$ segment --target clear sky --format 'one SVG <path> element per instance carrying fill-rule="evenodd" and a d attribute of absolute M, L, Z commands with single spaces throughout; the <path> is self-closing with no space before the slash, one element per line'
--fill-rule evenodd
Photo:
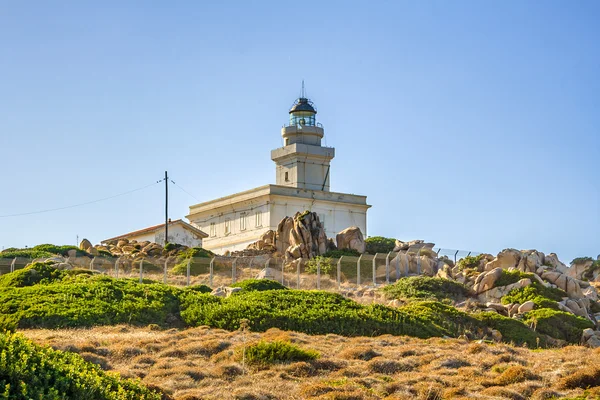
<path fill-rule="evenodd" d="M 0 144 L 3 174 L 0 192 L 0 216 L 68 206 L 104 198 L 155 183 L 167 171 L 181 188 L 171 185 L 170 212 L 173 219 L 184 217 L 192 204 L 275 182 L 275 170 L 269 151 L 282 145 L 280 131 L 304 78 L 308 95 L 319 109 L 318 120 L 325 126 L 326 144 L 337 149 L 331 172 L 332 190 L 368 195 L 368 234 L 431 241 L 442 247 L 495 253 L 506 247 L 556 252 L 565 263 L 577 256 L 597 256 L 600 246 L 600 1 L 364 1 L 278 2 L 251 1 L 98 1 L 4 2 L 0 3 Z M 0 248 L 32 246 L 41 243 L 74 244 L 78 235 L 94 242 L 164 221 L 163 185 L 156 184 L 142 190 L 94 204 L 46 213 L 0 218 Z"/>

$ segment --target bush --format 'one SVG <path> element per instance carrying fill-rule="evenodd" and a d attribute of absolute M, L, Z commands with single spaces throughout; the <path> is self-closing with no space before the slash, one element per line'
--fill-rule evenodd
<path fill-rule="evenodd" d="M 446 299 L 457 300 L 469 296 L 470 290 L 464 285 L 455 281 L 442 278 L 421 276 L 399 278 L 394 284 L 383 287 L 383 291 L 389 299 L 418 298 L 434 298 L 439 300 Z"/>
<path fill-rule="evenodd" d="M 139 399 L 160 400 L 161 395 L 150 390 L 131 380 L 118 379 L 118 375 L 105 373 L 98 366 L 88 362 L 75 353 L 56 351 L 49 348 L 44 348 L 36 345 L 18 334 L 0 334 L 0 353 L 2 357 L 0 364 L 0 397 L 4 399 L 24 400 L 35 399 L 53 400 L 66 399 L 129 400 Z"/>
<path fill-rule="evenodd" d="M 316 274 L 319 267 L 320 269 L 320 273 L 324 275 L 331 275 L 335 271 L 337 271 L 336 266 L 337 265 L 332 262 L 331 258 L 326 257 L 322 256 L 316 256 L 306 262 L 305 267 L 305 273 Z"/>
<path fill-rule="evenodd" d="M 56 255 L 48 252 L 30 249 L 17 249 L 15 250 L 7 250 L 0 252 L 0 258 L 8 259 L 17 258 L 28 258 L 32 259 L 49 258 Z"/>
<path fill-rule="evenodd" d="M 340 258 L 343 256 L 359 257 L 362 254 L 357 251 L 358 250 L 350 249 L 336 249 L 338 250 L 333 250 L 327 251 L 324 255 L 323 253 L 323 257 L 328 258 Z"/>
<path fill-rule="evenodd" d="M 53 263 L 34 262 L 36 263 L 31 264 L 23 269 L 15 271 L 11 273 L 0 276 L 0 287 L 20 287 L 31 286 L 39 283 L 44 284 L 62 280 L 66 273 L 51 266 Z"/>
<path fill-rule="evenodd" d="M 596 367 L 589 370 L 584 370 L 580 369 L 560 379 L 558 383 L 558 387 L 562 389 L 575 389 L 579 388 L 583 389 L 587 389 L 591 387 L 595 387 L 600 386 L 600 368 Z"/>
<path fill-rule="evenodd" d="M 566 296 L 566 293 L 559 289 L 553 288 L 547 288 L 536 281 L 532 285 L 522 288 L 516 288 L 512 290 L 505 296 L 501 300 L 503 304 L 517 303 L 522 304 L 528 301 L 532 301 L 536 304 L 536 308 L 549 308 L 559 310 L 557 302 L 558 301 L 562 300 L 562 295 Z"/>
<path fill-rule="evenodd" d="M 366 252 L 370 254 L 383 253 L 387 253 L 392 252 L 395 246 L 396 239 L 391 238 L 387 238 L 380 236 L 369 237 L 369 238 L 365 239 L 366 248 Z"/>
<path fill-rule="evenodd" d="M 186 261 L 191 258 L 211 258 L 215 257 L 215 254 L 209 250 L 202 248 L 197 247 L 193 247 L 179 253 L 178 258 L 179 261 Z"/>
<path fill-rule="evenodd" d="M 457 334 L 454 325 L 451 330 L 445 321 L 432 322 L 423 312 L 428 306 L 404 310 L 377 305 L 361 305 L 338 294 L 316 291 L 283 290 L 248 292 L 226 298 L 218 298 L 208 295 L 199 295 L 189 296 L 183 299 L 181 315 L 188 325 L 195 326 L 205 325 L 230 330 L 237 330 L 240 326 L 240 320 L 249 319 L 251 331 L 265 331 L 271 327 L 313 334 L 325 334 L 332 333 L 347 336 L 370 336 L 384 334 L 407 335 L 425 338 L 434 336 L 453 335 Z M 440 307 L 461 313 L 454 308 L 437 303 Z"/>
<path fill-rule="evenodd" d="M 583 329 L 589 328 L 593 328 L 594 324 L 586 319 L 574 315 L 569 313 L 546 308 L 534 310 L 527 313 L 524 317 L 524 322 L 531 325 L 538 332 L 545 334 L 554 338 L 567 341 L 567 342 L 576 344 L 580 342 Z"/>
<path fill-rule="evenodd" d="M 242 288 L 244 292 L 253 291 L 281 290 L 287 290 L 287 287 L 276 281 L 268 279 L 248 279 L 236 283 L 230 286 L 233 287 L 237 287 Z"/>
<path fill-rule="evenodd" d="M 312 350 L 304 350 L 297 346 L 287 342 L 277 340 L 272 342 L 262 341 L 252 344 L 245 349 L 245 360 L 250 364 L 256 364 L 263 365 L 277 363 L 285 363 L 301 361 L 310 361 L 319 358 L 320 354 Z M 240 348 L 240 357 L 242 350 Z"/>
<path fill-rule="evenodd" d="M 76 257 L 80 257 L 89 256 L 90 254 L 82 250 L 75 246 L 69 245 L 65 245 L 59 246 L 51 244 L 44 244 L 38 245 L 33 247 L 32 250 L 37 251 L 46 252 L 67 257 L 70 250 L 74 250 L 76 253 Z"/>
<path fill-rule="evenodd" d="M 483 257 L 483 255 L 479 254 L 481 255 L 473 256 L 467 256 L 459 260 L 456 265 L 460 271 L 462 271 L 466 269 L 478 269 L 480 264 L 480 262 Z"/>
<path fill-rule="evenodd" d="M 209 259 L 210 259 L 216 256 L 210 250 L 202 249 L 204 248 L 193 247 L 179 253 L 178 258 L 178 263 L 172 268 L 172 273 L 182 275 L 187 275 L 187 268 L 188 260 L 190 263 L 190 275 L 195 276 L 209 273 L 210 265 Z"/>
<path fill-rule="evenodd" d="M 0 258 L 13 258 L 18 257 L 36 259 L 53 257 L 57 255 L 67 257 L 69 250 L 76 250 L 76 257 L 90 256 L 88 253 L 75 246 L 71 246 L 67 245 L 59 246 L 51 244 L 41 244 L 43 245 L 38 245 L 31 248 L 24 249 L 10 248 L 0 252 Z"/>
<path fill-rule="evenodd" d="M 520 271 L 516 270 L 508 271 L 510 270 L 502 270 L 502 274 L 496 281 L 494 285 L 496 287 L 500 287 L 505 286 L 516 283 L 522 279 L 527 278 L 534 282 L 533 274 L 529 273 L 524 273 Z"/>
<path fill-rule="evenodd" d="M 18 271 L 2 276 L 3 283 L 18 283 L 22 285 L 33 284 L 32 286 L 6 287 L 0 291 L 0 329 L 37 328 L 89 327 L 96 325 L 113 325 L 121 323 L 127 323 L 144 326 L 153 323 L 163 326 L 182 325 L 179 313 L 179 297 L 192 292 L 157 283 L 141 284 L 131 279 L 115 279 L 98 275 L 92 276 L 87 273 L 78 273 L 71 271 L 54 271 L 44 264 L 35 264 L 22 275 Z M 45 278 L 37 281 L 38 275 L 33 280 L 27 272 L 39 268 L 43 273 L 38 273 Z"/>
<path fill-rule="evenodd" d="M 536 347 L 538 344 L 543 346 L 547 343 L 540 335 L 530 329 L 524 324 L 521 321 L 500 315 L 495 312 L 483 312 L 474 314 L 474 317 L 482 322 L 486 326 L 492 329 L 496 329 L 502 333 L 502 341 L 519 345 L 527 344 L 530 347 Z"/>
<path fill-rule="evenodd" d="M 197 293 L 211 293 L 212 289 L 208 286 L 206 285 L 201 284 L 197 285 L 194 285 L 186 287 L 182 290 Z"/>
<path fill-rule="evenodd" d="M 576 264 L 582 264 L 590 261 L 594 261 L 592 257 L 577 257 L 571 261 L 571 265 Z"/>

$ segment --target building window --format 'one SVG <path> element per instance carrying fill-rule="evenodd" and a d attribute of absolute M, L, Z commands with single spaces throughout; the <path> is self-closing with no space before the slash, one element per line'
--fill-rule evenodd
<path fill-rule="evenodd" d="M 216 225 L 214 222 L 210 224 L 210 236 L 212 237 L 216 237 Z"/>
<path fill-rule="evenodd" d="M 240 214 L 240 231 L 242 231 L 246 230 L 246 213 L 244 212 Z"/>
<path fill-rule="evenodd" d="M 255 215 L 255 226 L 258 227 L 262 227 L 262 213 L 261 211 L 257 211 Z"/>
<path fill-rule="evenodd" d="M 285 172 L 285 181 L 288 182 L 289 180 L 288 172 Z"/>
<path fill-rule="evenodd" d="M 231 221 L 230 219 L 226 219 L 224 223 L 224 228 L 225 235 L 229 235 L 231 232 Z"/>

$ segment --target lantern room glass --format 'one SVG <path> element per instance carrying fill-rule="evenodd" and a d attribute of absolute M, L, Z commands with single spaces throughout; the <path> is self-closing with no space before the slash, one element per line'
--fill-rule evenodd
<path fill-rule="evenodd" d="M 316 121 L 315 120 L 315 114 L 311 112 L 307 111 L 298 111 L 290 113 L 290 126 L 299 126 L 297 125 L 306 126 L 315 126 Z"/>

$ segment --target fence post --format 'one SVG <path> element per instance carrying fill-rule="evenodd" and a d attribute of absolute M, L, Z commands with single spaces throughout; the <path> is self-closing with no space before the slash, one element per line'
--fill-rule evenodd
<path fill-rule="evenodd" d="M 343 255 L 342 255 L 338 261 L 337 264 L 337 287 L 339 291 L 341 288 L 341 266 Z"/>
<path fill-rule="evenodd" d="M 409 274 L 409 268 L 410 260 L 408 252 L 408 249 L 405 254 L 406 258 L 405 275 L 408 276 Z"/>
<path fill-rule="evenodd" d="M 375 253 L 374 257 L 372 261 L 373 282 L 373 284 L 374 288 L 375 287 L 377 286 L 376 277 L 376 258 L 378 253 Z"/>
<path fill-rule="evenodd" d="M 281 272 L 281 284 L 284 285 L 284 274 L 285 264 L 285 260 L 283 257 L 282 261 Z"/>
<path fill-rule="evenodd" d="M 140 285 L 143 281 L 143 267 L 144 259 L 143 257 L 140 261 L 139 273 L 140 273 L 139 281 Z"/>
<path fill-rule="evenodd" d="M 186 277 L 186 286 L 190 286 L 191 267 L 191 258 L 189 258 L 187 262 Z"/>
<path fill-rule="evenodd" d="M 269 257 L 265 263 L 265 272 L 264 276 L 266 277 L 270 276 L 270 259 Z"/>
<path fill-rule="evenodd" d="M 95 258 L 94 256 L 90 262 L 90 270 L 93 271 L 94 271 L 94 266 Z"/>
<path fill-rule="evenodd" d="M 232 284 L 235 284 L 236 282 L 236 266 L 237 258 L 235 258 L 232 263 Z"/>
<path fill-rule="evenodd" d="M 317 258 L 317 290 L 320 290 L 320 277 L 321 271 L 320 258 Z"/>
<path fill-rule="evenodd" d="M 10 272 L 14 272 L 15 268 L 15 264 L 16 264 L 17 259 L 16 257 L 12 260 L 10 268 Z"/>
<path fill-rule="evenodd" d="M 119 265 L 120 257 L 118 257 L 115 261 L 115 277 L 118 278 L 119 270 Z"/>
<path fill-rule="evenodd" d="M 387 252 L 389 253 L 386 256 L 386 284 L 389 284 L 390 282 L 390 258 L 391 252 Z"/>
<path fill-rule="evenodd" d="M 361 282 L 361 268 L 360 263 L 363 255 L 362 254 L 359 257 L 358 261 L 357 259 L 357 286 L 360 286 Z"/>
<path fill-rule="evenodd" d="M 210 262 L 209 273 L 209 285 L 212 289 L 213 284 L 214 266 L 214 262 L 216 258 L 217 257 L 213 257 Z"/>
<path fill-rule="evenodd" d="M 297 266 L 297 289 L 300 289 L 300 273 L 302 260 L 301 257 L 298 261 Z"/>
<path fill-rule="evenodd" d="M 399 251 L 396 257 L 396 280 L 399 280 L 400 278 L 400 257 L 402 253 Z"/>
<path fill-rule="evenodd" d="M 167 259 L 165 259 L 164 270 L 164 284 L 167 284 L 167 273 L 168 263 Z"/>
<path fill-rule="evenodd" d="M 454 255 L 454 262 L 456 265 L 457 259 L 457 255 L 459 251 L 460 250 L 456 250 L 455 254 Z"/>
<path fill-rule="evenodd" d="M 418 251 L 417 256 L 417 275 L 421 275 L 421 263 L 420 254 L 422 249 L 421 247 Z"/>

